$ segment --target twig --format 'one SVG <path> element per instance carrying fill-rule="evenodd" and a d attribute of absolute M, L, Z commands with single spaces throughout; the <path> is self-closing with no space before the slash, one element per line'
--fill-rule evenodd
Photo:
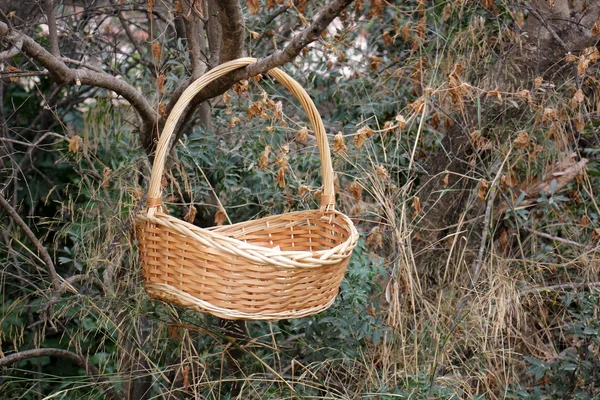
<path fill-rule="evenodd" d="M 43 71 L 21 71 L 9 72 L 3 71 L 5 72 L 0 72 L 0 79 L 9 78 L 31 77 L 36 76 L 50 76 L 50 75 L 49 71 L 45 70 Z M 0 54 L 0 61 L 2 60 L 2 56 Z"/>
<path fill-rule="evenodd" d="M 98 383 L 105 387 L 107 393 L 107 397 L 114 400 L 118 400 L 122 399 L 106 378 L 102 377 L 101 373 L 96 367 L 81 356 L 75 353 L 66 350 L 54 348 L 40 348 L 38 349 L 31 349 L 11 354 L 5 357 L 0 358 L 0 367 L 4 367 L 16 362 L 27 359 L 49 356 L 59 357 L 71 361 L 79 367 L 86 370 L 89 375 Z"/>
<path fill-rule="evenodd" d="M 542 17 L 538 11 L 529 5 L 525 5 L 525 8 L 543 25 L 557 42 L 562 46 L 565 51 L 570 52 L 571 50 L 563 40 L 558 35 L 552 27 L 550 27 L 546 20 Z"/>
<path fill-rule="evenodd" d="M 48 252 L 28 226 L 18 214 L 8 201 L 0 194 L 0 204 L 20 228 L 24 231 L 26 235 L 35 246 L 36 247 L 48 269 L 54 290 L 58 293 L 61 289 L 60 279 L 56 271 L 51 258 Z"/>
<path fill-rule="evenodd" d="M 519 292 L 520 297 L 521 296 L 532 293 L 539 293 L 549 291 L 560 291 L 569 289 L 590 288 L 600 287 L 600 282 L 584 282 L 580 283 L 569 283 L 552 285 L 548 286 L 544 286 L 536 287 L 524 290 Z"/>
<path fill-rule="evenodd" d="M 586 246 L 580 243 L 552 235 L 532 229 L 528 227 L 524 226 L 520 227 L 520 228 L 533 234 L 537 236 L 567 244 L 576 246 L 581 247 L 586 247 Z"/>

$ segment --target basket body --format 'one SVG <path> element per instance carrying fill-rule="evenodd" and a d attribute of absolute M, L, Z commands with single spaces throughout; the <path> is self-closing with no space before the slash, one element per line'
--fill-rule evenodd
<path fill-rule="evenodd" d="M 146 290 L 151 297 L 228 319 L 272 320 L 301 317 L 317 313 L 329 307 L 335 299 L 355 243 L 352 239 L 355 231 L 351 221 L 339 212 L 321 213 L 318 209 L 285 214 L 227 226 L 203 229 L 162 213 L 149 218 L 144 214 L 138 215 L 137 232 Z"/>
<path fill-rule="evenodd" d="M 267 73 L 292 92 L 302 106 L 313 129 L 319 152 L 323 185 L 320 209 L 290 213 L 232 225 L 203 229 L 165 214 L 162 202 L 162 181 L 164 166 L 175 128 L 191 99 L 209 83 L 228 73 L 256 62 L 254 58 L 242 58 L 219 65 L 192 83 L 181 95 L 166 121 L 158 143 L 148 189 L 147 210 L 136 215 L 136 224 L 140 255 L 146 290 L 151 297 L 228 319 L 271 320 L 302 317 L 320 312 L 332 304 L 358 238 L 358 234 L 351 220 L 335 209 L 334 175 L 325 128 L 318 112 L 308 93 L 293 79 L 276 67 Z"/>

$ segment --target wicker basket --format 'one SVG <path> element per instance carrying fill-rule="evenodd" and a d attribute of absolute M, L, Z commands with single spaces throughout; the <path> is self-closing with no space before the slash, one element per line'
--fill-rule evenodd
<path fill-rule="evenodd" d="M 279 69 L 270 69 L 269 74 L 291 91 L 298 99 L 307 113 L 316 137 L 320 153 L 323 188 L 320 209 L 290 213 L 224 226 L 203 229 L 164 213 L 161 199 L 161 184 L 166 156 L 176 124 L 194 95 L 212 81 L 234 70 L 256 62 L 254 58 L 243 58 L 220 65 L 191 84 L 181 96 L 168 118 L 159 141 L 151 174 L 147 210 L 136 215 L 136 227 L 146 291 L 151 297 L 227 319 L 272 320 L 302 317 L 323 311 L 333 303 L 358 237 L 357 231 L 349 218 L 336 210 L 331 159 L 324 127 L 317 109 L 305 90 L 295 81 Z"/>

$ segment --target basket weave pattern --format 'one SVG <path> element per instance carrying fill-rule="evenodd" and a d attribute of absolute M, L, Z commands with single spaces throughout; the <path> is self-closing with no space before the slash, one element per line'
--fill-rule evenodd
<path fill-rule="evenodd" d="M 255 59 L 245 58 L 226 63 L 214 69 L 191 85 L 183 94 L 168 119 L 158 145 L 148 194 L 149 208 L 136 216 L 137 235 L 146 291 L 151 297 L 228 319 L 270 320 L 300 317 L 317 313 L 329 307 L 334 300 L 358 237 L 355 227 L 348 217 L 334 209 L 333 173 L 327 140 L 321 120 L 312 101 L 300 86 L 282 71 L 275 69 L 268 72 L 294 93 L 306 110 L 316 136 L 321 156 L 324 189 L 321 209 L 282 214 L 236 224 L 202 229 L 165 213 L 160 202 L 162 177 L 166 152 L 176 123 L 190 99 L 209 82 L 235 69 L 253 63 Z"/>

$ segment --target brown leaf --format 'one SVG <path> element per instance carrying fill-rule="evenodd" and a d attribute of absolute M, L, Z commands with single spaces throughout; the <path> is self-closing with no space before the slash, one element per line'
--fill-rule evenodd
<path fill-rule="evenodd" d="M 580 221 L 580 225 L 581 224 L 583 228 L 587 228 L 591 221 L 590 217 L 587 215 L 583 215 Z"/>
<path fill-rule="evenodd" d="M 310 187 L 305 185 L 301 185 L 299 188 L 298 192 L 298 196 L 301 198 L 302 198 L 310 191 Z"/>
<path fill-rule="evenodd" d="M 305 143 L 308 139 L 308 130 L 306 127 L 302 127 L 301 129 L 297 131 L 295 138 L 295 141 L 299 143 Z"/>
<path fill-rule="evenodd" d="M 487 194 L 489 186 L 489 182 L 485 179 L 481 179 L 479 182 L 478 192 L 478 196 L 481 201 L 485 201 L 485 198 Z"/>
<path fill-rule="evenodd" d="M 536 77 L 534 81 L 534 86 L 536 89 L 541 87 L 541 86 L 543 82 L 544 81 L 542 77 Z"/>
<path fill-rule="evenodd" d="M 234 115 L 232 115 L 229 126 L 230 128 L 234 128 L 236 125 L 236 124 L 240 122 L 240 118 Z"/>
<path fill-rule="evenodd" d="M 79 152 L 83 144 L 82 138 L 78 135 L 74 135 L 72 138 L 68 139 L 68 144 L 69 142 L 68 148 L 69 152 L 75 153 Z"/>
<path fill-rule="evenodd" d="M 283 166 L 285 167 L 282 167 L 278 170 L 276 180 L 279 187 L 283 189 L 286 185 L 285 184 L 285 176 L 287 168 L 287 166 Z"/>
<path fill-rule="evenodd" d="M 158 111 L 161 117 L 162 118 L 166 120 L 168 116 L 167 113 L 167 108 L 166 103 L 162 102 L 160 102 L 158 107 Z"/>
<path fill-rule="evenodd" d="M 250 105 L 248 109 L 247 114 L 248 119 L 250 119 L 254 116 L 256 115 L 260 115 L 264 112 L 263 109 L 263 104 L 261 101 L 257 101 Z"/>
<path fill-rule="evenodd" d="M 215 226 L 220 226 L 224 224 L 226 220 L 226 215 L 225 211 L 221 208 L 219 208 L 219 210 L 215 213 L 214 222 Z"/>
<path fill-rule="evenodd" d="M 228 90 L 227 93 L 226 91 L 222 96 L 223 105 L 224 103 L 226 106 L 231 97 L 231 95 Z"/>
<path fill-rule="evenodd" d="M 582 103 L 585 99 L 585 97 L 581 88 L 577 90 L 575 94 L 571 100 L 571 106 L 574 108 L 578 105 Z"/>
<path fill-rule="evenodd" d="M 518 132 L 517 137 L 514 142 L 514 145 L 519 148 L 525 148 L 529 147 L 530 143 L 530 139 L 529 134 L 525 131 L 522 131 Z"/>
<path fill-rule="evenodd" d="M 251 14 L 256 14 L 260 9 L 260 7 L 259 0 L 247 0 L 246 4 Z"/>
<path fill-rule="evenodd" d="M 371 231 L 367 237 L 366 244 L 370 247 L 377 247 L 381 248 L 383 245 L 383 234 L 381 229 L 378 225 L 371 230 Z"/>
<path fill-rule="evenodd" d="M 449 184 L 449 173 L 446 173 L 443 179 L 443 187 L 444 189 L 448 188 Z"/>
<path fill-rule="evenodd" d="M 435 112 L 432 116 L 430 122 L 431 127 L 435 130 L 439 130 L 441 121 L 440 116 L 438 112 Z"/>
<path fill-rule="evenodd" d="M 107 188 L 110 186 L 110 181 L 111 169 L 107 167 L 104 167 L 103 172 L 103 181 L 101 185 L 101 186 Z"/>
<path fill-rule="evenodd" d="M 160 60 L 161 56 L 161 46 L 159 42 L 154 42 L 151 49 L 152 55 L 154 60 Z"/>
<path fill-rule="evenodd" d="M 578 57 L 574 55 L 570 52 L 569 51 L 565 57 L 565 61 L 569 63 L 574 62 L 578 60 Z"/>
<path fill-rule="evenodd" d="M 402 132 L 403 131 L 405 127 L 407 122 L 403 116 L 399 114 L 395 117 L 395 119 L 397 122 L 397 126 L 400 132 Z"/>
<path fill-rule="evenodd" d="M 421 212 L 421 205 L 420 198 L 416 196 L 414 197 L 413 198 L 413 206 L 415 217 Z"/>
<path fill-rule="evenodd" d="M 387 170 L 382 166 L 376 165 L 375 168 L 376 173 L 379 178 L 383 180 L 387 180 L 389 178 L 389 174 Z"/>
<path fill-rule="evenodd" d="M 164 74 L 160 74 L 156 79 L 157 87 L 158 85 L 158 90 L 163 94 L 165 94 L 165 88 L 166 78 Z"/>
<path fill-rule="evenodd" d="M 344 142 L 344 137 L 342 133 L 343 132 L 337 132 L 339 133 L 334 136 L 333 142 L 334 140 L 333 151 L 335 153 L 346 153 L 348 149 Z"/>
<path fill-rule="evenodd" d="M 265 146 L 264 150 L 261 155 L 258 162 L 259 166 L 259 168 L 263 170 L 267 168 L 269 163 L 269 156 L 271 151 L 271 147 L 268 145 L 266 146 Z"/>
<path fill-rule="evenodd" d="M 553 188 L 555 193 L 559 191 L 585 171 L 585 166 L 589 160 L 582 158 L 578 163 L 573 159 L 578 155 L 575 153 L 571 153 L 568 157 L 558 163 L 550 170 L 542 176 L 542 181 L 527 190 L 528 195 L 533 196 L 539 195 L 540 191 L 545 193 L 546 195 L 550 195 Z M 557 183 L 553 183 L 554 180 Z"/>
<path fill-rule="evenodd" d="M 409 41 L 411 37 L 411 34 L 410 23 L 408 22 L 404 24 L 401 29 L 401 36 L 404 41 L 407 42 Z"/>
<path fill-rule="evenodd" d="M 369 60 L 370 64 L 370 68 L 372 72 L 378 72 L 381 64 L 383 60 L 383 58 L 376 56 L 372 55 L 374 56 L 370 56 Z"/>
<path fill-rule="evenodd" d="M 423 112 L 423 111 L 425 107 L 425 98 L 421 97 L 419 98 L 413 102 L 408 104 L 407 106 L 413 110 L 416 114 Z"/>
<path fill-rule="evenodd" d="M 450 2 L 448 2 L 444 8 L 443 11 L 443 19 L 446 23 L 452 14 L 453 10 L 452 3 Z"/>
<path fill-rule="evenodd" d="M 194 205 L 190 205 L 190 206 L 186 215 L 182 218 L 186 221 L 190 223 L 193 223 L 197 214 L 197 210 L 195 206 Z"/>
<path fill-rule="evenodd" d="M 371 0 L 371 4 L 367 18 L 382 18 L 385 6 L 385 4 L 384 0 Z"/>
<path fill-rule="evenodd" d="M 362 192 L 363 188 L 362 187 L 359 183 L 355 181 L 349 186 L 349 190 L 355 200 L 360 201 L 362 198 Z"/>
<path fill-rule="evenodd" d="M 501 101 L 502 103 L 502 96 L 500 92 L 498 91 L 491 91 L 487 92 L 487 97 L 496 97 L 500 103 Z"/>
<path fill-rule="evenodd" d="M 247 91 L 248 91 L 249 85 L 249 81 L 247 80 L 243 80 L 233 86 L 234 90 L 238 95 L 239 95 Z"/>
<path fill-rule="evenodd" d="M 531 92 L 528 90 L 522 90 L 517 93 L 517 95 L 520 97 L 529 100 L 531 99 Z"/>
<path fill-rule="evenodd" d="M 592 35 L 595 36 L 600 35 L 600 20 L 599 20 L 597 21 L 596 21 L 592 29 Z"/>
<path fill-rule="evenodd" d="M 354 144 L 356 149 L 360 149 L 364 144 L 368 137 L 366 132 L 363 129 L 362 127 L 354 137 Z"/>
<path fill-rule="evenodd" d="M 391 36 L 390 32 L 388 31 L 386 31 L 382 36 L 382 38 L 384 42 L 384 44 L 388 46 L 392 45 L 395 41 L 395 38 Z"/>

